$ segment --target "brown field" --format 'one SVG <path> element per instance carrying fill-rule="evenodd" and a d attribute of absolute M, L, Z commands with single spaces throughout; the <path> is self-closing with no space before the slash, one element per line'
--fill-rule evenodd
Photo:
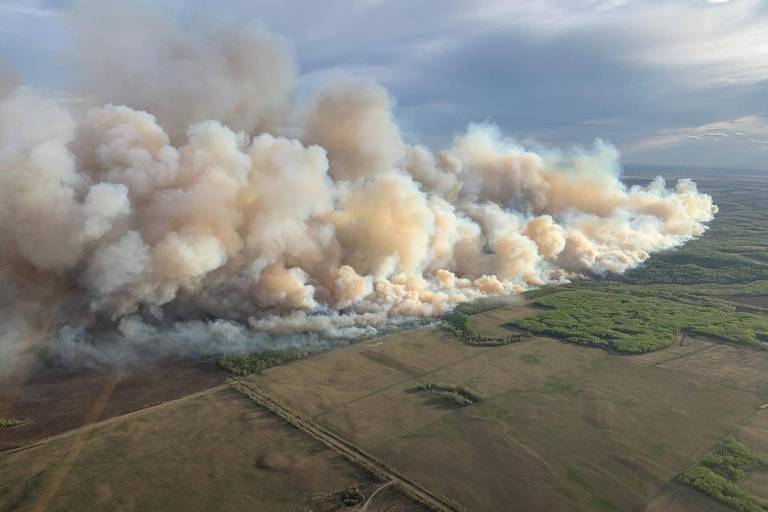
<path fill-rule="evenodd" d="M 511 325 L 511 321 L 521 320 L 527 317 L 537 315 L 542 309 L 523 303 L 522 304 L 509 306 L 502 308 L 471 316 L 470 321 L 471 326 L 483 336 L 494 337 L 503 337 L 522 332 L 521 330 Z"/>
<path fill-rule="evenodd" d="M 435 491 L 448 495 L 472 510 L 569 511 L 654 510 L 681 509 L 679 504 L 690 501 L 691 510 L 720 510 L 714 503 L 703 509 L 696 504 L 704 497 L 668 483 L 678 472 L 710 450 L 722 438 L 753 419 L 761 404 L 767 353 L 700 340 L 684 341 L 684 345 L 646 356 L 627 357 L 544 338 L 532 338 L 520 343 L 494 348 L 466 346 L 434 327 L 389 336 L 267 371 L 249 381 Z M 460 410 L 414 390 L 419 378 L 469 386 L 486 398 L 480 403 Z M 528 311 L 508 308 L 472 317 L 475 328 L 491 330 Z"/>
<path fill-rule="evenodd" d="M 751 421 L 740 428 L 735 434 L 736 439 L 752 448 L 756 452 L 765 460 L 768 460 L 768 398 L 765 398 L 766 402 Z M 740 486 L 768 502 L 768 471 L 751 473 Z"/>
<path fill-rule="evenodd" d="M 661 351 L 635 356 L 634 359 L 671 370 L 679 370 L 706 376 L 714 376 L 725 385 L 750 390 L 768 397 L 768 354 L 753 350 L 700 337 L 685 336 L 682 343 Z"/>
<path fill-rule="evenodd" d="M 767 353 L 688 336 L 667 350 L 631 357 L 539 337 L 500 347 L 467 346 L 436 326 L 388 335 L 269 370 L 246 381 L 389 465 L 430 491 L 448 496 L 474 511 L 568 511 L 725 512 L 725 508 L 700 494 L 673 482 L 676 474 L 708 452 L 724 437 L 732 434 L 768 459 L 768 420 Z M 0 511 L 198 510 L 327 511 L 343 510 L 341 494 L 350 484 L 369 496 L 384 483 L 221 383 L 224 375 L 209 365 L 178 362 L 128 375 L 44 372 L 32 375 L 23 388 L 4 388 L 0 404 L 17 417 L 33 418 L 30 424 L 0 431 L 5 452 L 0 454 Z M 523 304 L 471 316 L 472 326 L 488 337 L 509 334 L 508 322 L 538 312 Z M 415 388 L 426 380 L 470 387 L 484 398 L 481 402 L 462 409 Z M 379 491 L 366 507 L 368 511 L 422 511 L 389 486 Z M 752 473 L 739 485 L 768 500 L 768 473 Z"/>
<path fill-rule="evenodd" d="M 644 512 L 732 512 L 732 509 L 715 501 L 696 491 L 685 487 L 671 481 L 666 488 L 649 503 Z"/>
<path fill-rule="evenodd" d="M 44 510 L 41 506 L 51 494 L 48 511 L 199 511 L 332 511 L 341 509 L 340 493 L 352 484 L 368 495 L 382 484 L 343 458 L 230 389 L 218 388 L 193 396 L 67 433 L 32 447 L 9 452 L 0 457 L 0 511 Z M 388 488 L 376 496 L 368 509 L 411 511 L 422 510 Z"/>
<path fill-rule="evenodd" d="M 723 298 L 729 301 L 748 305 L 763 309 L 768 309 L 768 296 L 760 295 L 755 296 L 743 295 L 733 295 L 731 296 L 724 296 Z"/>
<path fill-rule="evenodd" d="M 0 451 L 81 426 L 88 421 L 92 422 L 123 414 L 180 397 L 221 384 L 225 374 L 211 363 L 182 361 L 167 361 L 161 365 L 135 370 L 128 373 L 113 375 L 91 371 L 68 371 L 61 369 L 41 368 L 36 370 L 23 382 L 12 383 L 0 382 L 0 417 L 13 417 L 28 420 L 24 425 L 11 429 L 0 429 Z M 110 379 L 116 379 L 114 387 L 95 417 L 88 418 L 99 396 L 107 386 L 111 385 Z"/>

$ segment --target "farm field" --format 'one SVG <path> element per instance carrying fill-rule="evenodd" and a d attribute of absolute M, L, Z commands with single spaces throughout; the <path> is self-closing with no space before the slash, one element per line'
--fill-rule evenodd
<path fill-rule="evenodd" d="M 88 509 L 94 511 L 133 510 L 190 511 L 218 510 L 227 511 L 256 510 L 268 512 L 338 510 L 342 492 L 351 486 L 368 494 L 382 484 L 324 446 L 254 404 L 239 393 L 224 387 L 216 388 L 155 408 L 112 419 L 84 430 L 74 431 L 32 447 L 4 454 L 0 459 L 0 508 L 3 512 L 34 510 L 67 511 Z M 397 510 L 422 510 L 395 493 L 382 492 L 377 498 L 376 505 L 397 506 Z M 57 485 L 54 499 L 48 494 Z"/>
<path fill-rule="evenodd" d="M 64 369 L 34 369 L 24 382 L 11 384 L 0 382 L 0 417 L 13 417 L 28 420 L 22 427 L 0 430 L 0 450 L 5 450 L 52 435 L 78 427 L 86 423 L 121 415 L 152 405 L 179 398 L 221 384 L 226 375 L 211 363 L 190 361 L 168 361 L 160 366 L 152 366 L 135 370 L 125 376 L 107 372 L 85 371 L 68 371 Z M 104 388 L 112 388 L 104 403 L 99 404 L 98 411 L 93 411 L 94 405 Z"/>
<path fill-rule="evenodd" d="M 431 488 L 450 496 L 471 510 L 504 510 L 514 502 L 514 510 L 639 510 L 651 503 L 675 475 L 710 449 L 720 439 L 754 416 L 764 399 L 759 387 L 762 377 L 759 371 L 735 383 L 727 368 L 721 376 L 719 361 L 698 351 L 691 352 L 693 370 L 680 367 L 685 357 L 678 357 L 676 365 L 647 358 L 621 356 L 541 337 L 494 348 L 469 347 L 436 329 L 421 329 L 386 337 L 264 372 L 249 381 Z M 428 379 L 470 387 L 485 398 L 471 407 L 455 408 L 414 390 L 420 381 Z M 503 324 L 522 315 L 514 306 L 471 317 L 476 325 Z M 768 354 L 747 348 L 727 347 L 736 354 L 768 365 Z M 439 360 L 424 359 L 424 352 L 440 354 Z M 701 340 L 715 349 L 721 345 Z"/>

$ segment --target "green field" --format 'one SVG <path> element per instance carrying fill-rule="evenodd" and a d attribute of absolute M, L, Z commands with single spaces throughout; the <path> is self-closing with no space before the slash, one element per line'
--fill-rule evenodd
<path fill-rule="evenodd" d="M 515 322 L 514 325 L 538 334 L 555 336 L 570 342 L 609 348 L 624 353 L 642 353 L 661 349 L 670 345 L 684 333 L 708 336 L 730 342 L 764 348 L 768 339 L 768 316 L 737 311 L 737 306 L 727 302 L 710 299 L 704 300 L 677 296 L 660 291 L 656 293 L 652 287 L 625 287 L 576 288 L 554 292 L 534 300 L 532 304 L 546 308 L 542 314 Z"/>

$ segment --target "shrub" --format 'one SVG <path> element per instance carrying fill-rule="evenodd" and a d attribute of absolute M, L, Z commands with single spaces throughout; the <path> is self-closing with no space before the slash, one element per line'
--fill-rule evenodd
<path fill-rule="evenodd" d="M 757 469 L 764 469 L 766 466 L 765 462 L 749 447 L 732 439 L 729 439 L 720 444 L 714 451 L 703 458 L 701 464 L 707 467 L 716 473 L 730 480 L 735 482 L 744 478 L 746 474 Z"/>
<path fill-rule="evenodd" d="M 474 391 L 464 386 L 457 386 L 453 384 L 441 383 L 426 381 L 421 383 L 417 386 L 417 390 L 433 393 L 461 407 L 469 406 L 481 401 L 482 397 Z"/>
<path fill-rule="evenodd" d="M 0 418 L 0 428 L 10 428 L 22 425 L 27 422 L 21 419 L 15 418 Z"/>
<path fill-rule="evenodd" d="M 689 468 L 678 476 L 678 481 L 682 484 L 704 493 L 712 498 L 741 512 L 768 512 L 768 504 L 753 495 L 742 490 L 724 477 L 701 465 L 697 464 Z"/>
<path fill-rule="evenodd" d="M 471 327 L 468 316 L 461 312 L 458 308 L 443 318 L 446 328 L 466 344 L 480 346 L 497 346 L 504 345 L 520 341 L 528 336 L 519 334 L 498 338 L 483 336 L 478 333 Z"/>

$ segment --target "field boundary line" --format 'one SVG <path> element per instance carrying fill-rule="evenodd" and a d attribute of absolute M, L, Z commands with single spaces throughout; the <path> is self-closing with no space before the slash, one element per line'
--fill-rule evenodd
<path fill-rule="evenodd" d="M 330 407 L 326 410 L 312 416 L 313 421 L 325 415 L 352 404 L 411 381 L 416 382 L 439 371 L 449 367 L 483 355 L 487 352 L 494 350 L 499 350 L 512 345 L 507 343 L 507 345 L 491 346 L 490 347 L 480 346 L 472 347 L 478 351 L 478 352 L 445 364 L 430 370 L 425 370 L 419 377 L 407 377 L 399 381 L 350 400 Z M 467 345 L 457 338 L 456 342 Z M 522 343 L 528 340 L 524 340 Z"/>
<path fill-rule="evenodd" d="M 234 378 L 229 380 L 232 388 L 240 392 L 257 404 L 319 441 L 329 448 L 361 467 L 368 472 L 386 481 L 391 481 L 391 485 L 398 487 L 406 496 L 420 503 L 437 512 L 468 512 L 463 506 L 446 497 L 436 494 L 402 474 L 397 470 L 382 462 L 347 440 L 321 426 L 314 421 L 257 388 L 238 379 Z"/>
<path fill-rule="evenodd" d="M 40 439 L 12 448 L 0 450 L 0 457 L 20 452 L 83 433 L 127 419 L 149 413 L 180 402 L 206 395 L 230 388 L 228 384 L 225 383 L 174 399 L 166 401 L 129 412 L 121 415 L 115 416 L 93 423 L 89 423 Z"/>

